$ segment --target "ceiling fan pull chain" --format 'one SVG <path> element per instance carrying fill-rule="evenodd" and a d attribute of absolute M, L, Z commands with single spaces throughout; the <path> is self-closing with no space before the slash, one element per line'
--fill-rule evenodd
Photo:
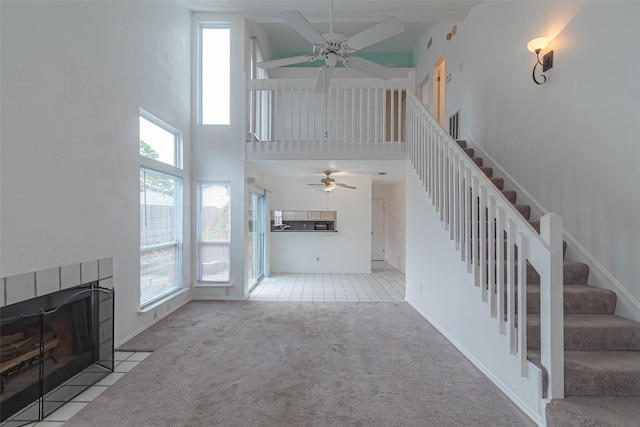
<path fill-rule="evenodd" d="M 324 138 L 328 140 L 328 104 L 329 102 L 328 91 L 327 91 L 323 93 L 324 102 L 325 106 L 324 111 L 324 127 L 325 129 L 324 134 Z"/>

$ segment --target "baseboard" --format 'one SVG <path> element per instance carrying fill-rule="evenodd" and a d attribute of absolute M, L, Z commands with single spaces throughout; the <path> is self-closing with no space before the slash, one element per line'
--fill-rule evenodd
<path fill-rule="evenodd" d="M 135 331 L 123 339 L 119 341 L 114 344 L 115 350 L 133 338 L 146 330 L 172 313 L 192 300 L 190 297 L 183 300 L 178 300 L 175 305 L 171 310 L 168 310 L 163 314 L 159 316 L 150 323 Z"/>
<path fill-rule="evenodd" d="M 590 285 L 610 290 L 616 293 L 618 298 L 616 309 L 616 314 L 623 317 L 640 323 L 640 303 L 609 271 L 604 268 L 591 253 L 586 250 L 575 238 L 564 230 L 564 237 L 573 245 L 578 256 L 576 261 L 582 262 L 589 265 L 590 271 L 590 283 L 595 275 L 595 279 Z"/>
<path fill-rule="evenodd" d="M 616 314 L 623 317 L 640 323 L 640 303 L 599 261 L 570 234 L 563 228 L 564 239 L 568 242 L 571 249 L 578 253 L 575 261 L 582 262 L 590 266 L 590 278 L 589 285 L 613 291 L 618 295 L 618 303 L 616 307 Z M 498 171 L 500 177 L 504 178 L 510 185 L 515 188 L 519 196 L 522 195 L 535 211 L 531 215 L 541 217 L 548 212 L 541 203 L 525 190 L 523 186 L 517 181 L 506 171 L 484 150 L 480 144 L 471 137 L 467 136 L 466 140 L 471 144 L 471 148 L 480 152 L 484 160 L 488 161 L 492 167 Z"/>
<path fill-rule="evenodd" d="M 478 360 L 450 335 L 441 326 L 409 299 L 405 297 L 405 301 L 409 303 L 412 307 L 434 327 L 450 342 L 475 366 L 510 399 L 530 418 L 540 426 L 545 426 L 544 407 L 547 404 L 544 401 L 540 403 L 542 410 L 540 414 L 528 406 L 501 381 L 497 378 Z"/>

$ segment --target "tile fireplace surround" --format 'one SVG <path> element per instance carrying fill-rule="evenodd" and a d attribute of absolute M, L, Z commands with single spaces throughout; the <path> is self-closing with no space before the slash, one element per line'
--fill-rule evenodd
<path fill-rule="evenodd" d="M 2 320 L 0 327 L 1 369 L 2 377 L 0 406 L 3 413 L 0 423 L 1 427 L 23 425 L 28 422 L 40 420 L 114 370 L 113 351 L 113 258 L 104 258 L 7 277 L 0 278 L 0 309 Z"/>
<path fill-rule="evenodd" d="M 82 284 L 98 281 L 101 288 L 113 288 L 113 258 L 105 258 L 98 260 L 90 261 L 42 270 L 4 278 L 0 278 L 0 307 L 12 304 L 54 292 L 78 286 Z"/>

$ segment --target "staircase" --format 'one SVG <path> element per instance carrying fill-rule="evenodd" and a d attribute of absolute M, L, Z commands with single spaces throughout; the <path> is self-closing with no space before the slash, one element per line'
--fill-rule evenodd
<path fill-rule="evenodd" d="M 614 315 L 617 298 L 614 292 L 588 285 L 589 265 L 564 259 L 563 263 L 564 283 L 563 291 L 564 299 L 564 312 L 565 396 L 640 396 L 640 324 Z M 527 276 L 527 357 L 533 363 L 541 367 L 540 358 L 540 294 L 539 277 L 533 268 L 528 268 Z M 504 189 L 504 179 L 493 176 L 493 168 L 483 166 L 483 159 L 475 156 L 474 148 L 467 148 L 466 141 L 457 141 L 465 152 L 533 227 L 540 233 L 540 222 L 530 219 L 531 210 L 529 205 L 517 204 L 517 192 Z"/>

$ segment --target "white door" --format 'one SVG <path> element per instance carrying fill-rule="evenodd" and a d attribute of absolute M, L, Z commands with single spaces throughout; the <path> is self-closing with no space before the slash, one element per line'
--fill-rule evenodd
<path fill-rule="evenodd" d="M 372 217 L 371 260 L 385 260 L 384 235 L 384 209 L 382 200 L 372 200 Z"/>

